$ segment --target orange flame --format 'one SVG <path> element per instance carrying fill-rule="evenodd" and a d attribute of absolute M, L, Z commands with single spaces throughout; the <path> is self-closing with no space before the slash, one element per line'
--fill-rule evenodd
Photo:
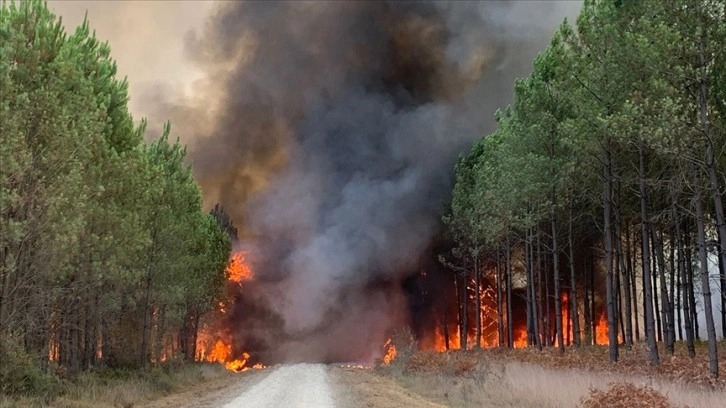
<path fill-rule="evenodd" d="M 237 283 L 244 281 L 250 280 L 253 276 L 251 268 L 245 263 L 247 254 L 242 251 L 240 251 L 233 254 L 228 265 L 226 269 L 226 273 L 229 281 Z"/>
<path fill-rule="evenodd" d="M 228 334 L 224 333 L 211 333 L 205 328 L 199 334 L 197 344 L 199 359 L 208 362 L 217 362 L 225 365 L 228 370 L 235 371 L 245 371 L 251 368 L 258 369 L 265 367 L 259 363 L 247 367 L 250 358 L 249 354 L 245 352 L 238 358 L 233 358 L 232 340 Z M 229 282 L 239 285 L 243 282 L 252 279 L 253 273 L 251 269 L 246 263 L 246 254 L 243 250 L 232 254 L 226 270 L 226 275 Z M 227 306 L 224 302 L 220 302 L 218 312 L 224 315 L 227 310 Z M 213 341 L 213 346 L 210 346 Z"/>
<path fill-rule="evenodd" d="M 595 332 L 595 343 L 598 345 L 609 345 L 608 328 L 607 320 L 605 312 L 600 315 L 600 316 L 596 325 Z"/>
<path fill-rule="evenodd" d="M 393 342 L 392 341 L 390 337 L 385 343 L 383 347 L 386 349 L 386 353 L 383 358 L 382 361 L 384 365 L 388 365 L 389 364 L 396 358 L 397 352 L 395 345 L 391 343 Z"/>
<path fill-rule="evenodd" d="M 498 346 L 495 323 L 499 317 L 491 303 L 496 301 L 491 299 L 493 291 L 490 287 L 481 289 L 482 297 L 480 315 L 482 319 L 482 330 L 481 347 L 489 348 Z M 420 349 L 442 352 L 447 350 L 446 339 L 443 331 L 448 329 L 448 349 L 461 349 L 460 332 L 459 327 L 444 328 L 437 324 L 433 335 L 423 339 L 420 343 Z M 564 333 L 563 338 L 566 344 L 571 344 L 574 339 L 573 327 L 570 321 L 571 304 L 567 292 L 563 292 L 560 298 L 562 314 L 562 328 Z M 609 345 L 607 320 L 606 313 L 602 312 L 594 325 L 595 343 L 599 345 Z M 514 327 L 513 339 L 515 348 L 526 348 L 528 344 L 526 326 Z M 473 346 L 476 342 L 476 336 L 470 332 L 467 337 L 467 344 Z M 473 300 L 476 296 L 470 295 L 469 299 Z M 618 335 L 618 341 L 622 341 L 622 336 Z M 555 337 L 555 347 L 559 343 Z M 554 323 L 554 315 L 551 319 Z M 468 289 L 473 291 L 474 287 Z"/>

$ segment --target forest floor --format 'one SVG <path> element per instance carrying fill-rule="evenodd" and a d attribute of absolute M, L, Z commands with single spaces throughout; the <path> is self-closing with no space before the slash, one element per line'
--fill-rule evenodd
<path fill-rule="evenodd" d="M 673 356 L 668 355 L 661 349 L 661 366 L 653 367 L 648 364 L 647 351 L 642 343 L 634 346 L 633 350 L 620 349 L 620 361 L 616 364 L 609 364 L 607 346 L 584 347 L 580 349 L 568 348 L 563 355 L 555 349 L 492 349 L 444 352 L 415 352 L 405 361 L 396 361 L 379 369 L 382 374 L 395 379 L 406 388 L 425 397 L 449 406 L 554 407 L 651 407 L 687 407 L 698 408 L 721 407 L 726 396 L 726 346 L 722 341 L 719 349 L 721 378 L 713 381 L 709 376 L 707 351 L 704 345 L 698 345 L 695 359 L 689 358 L 684 345 L 679 344 Z"/>
<path fill-rule="evenodd" d="M 661 351 L 661 366 L 652 368 L 648 363 L 647 351 L 642 344 L 629 351 L 621 349 L 619 363 L 608 363 L 607 346 L 568 348 L 563 355 L 555 349 L 492 349 L 442 352 L 400 352 L 390 365 L 373 368 L 312 364 L 283 365 L 239 373 L 230 372 L 217 365 L 191 365 L 171 374 L 159 373 L 121 379 L 113 379 L 90 376 L 77 382 L 62 396 L 45 405 L 37 399 L 17 400 L 0 400 L 0 407 L 11 406 L 29 407 L 46 406 L 65 408 L 110 407 L 134 408 L 211 407 L 244 408 L 273 406 L 354 408 L 361 407 L 495 407 L 546 408 L 575 407 L 594 408 L 680 407 L 700 408 L 721 407 L 726 397 L 726 379 L 709 379 L 707 353 L 704 345 L 699 345 L 695 359 L 688 358 L 684 345 L 679 344 L 673 357 Z M 719 351 L 722 378 L 726 376 L 726 344 L 721 343 Z"/>

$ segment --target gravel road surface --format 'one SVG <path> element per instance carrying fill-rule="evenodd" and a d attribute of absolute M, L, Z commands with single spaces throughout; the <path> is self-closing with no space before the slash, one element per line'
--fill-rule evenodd
<path fill-rule="evenodd" d="M 233 400 L 225 405 L 224 408 L 276 408 L 280 407 L 299 408 L 335 408 L 333 396 L 325 366 L 318 364 L 298 364 L 282 366 L 273 371 L 265 378 L 251 387 Z"/>

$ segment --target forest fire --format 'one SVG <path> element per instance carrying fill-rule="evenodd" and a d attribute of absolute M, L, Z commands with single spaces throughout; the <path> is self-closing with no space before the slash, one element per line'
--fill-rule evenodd
<path fill-rule="evenodd" d="M 197 341 L 197 359 L 209 362 L 218 362 L 225 365 L 228 370 L 240 372 L 245 371 L 251 368 L 257 369 L 265 367 L 261 363 L 257 363 L 251 366 L 248 365 L 250 356 L 247 352 L 244 352 L 236 358 L 234 356 L 231 336 L 224 330 L 220 330 L 214 331 L 209 328 L 200 331 Z M 248 281 L 253 278 L 253 273 L 249 265 L 245 262 L 246 254 L 244 251 L 239 251 L 231 255 L 229 263 L 226 269 L 226 276 L 228 281 L 228 285 L 233 285 L 240 289 L 244 281 Z M 227 313 L 227 305 L 222 301 L 217 312 L 223 316 Z"/>
<path fill-rule="evenodd" d="M 476 310 L 475 297 L 476 289 L 474 284 L 467 285 L 468 298 L 466 316 L 466 330 L 462 328 L 462 306 L 455 300 L 462 298 L 454 291 L 444 307 L 440 306 L 438 310 L 446 310 L 447 316 L 435 315 L 435 324 L 424 324 L 424 328 L 418 332 L 420 350 L 443 352 L 462 348 L 461 336 L 463 332 L 467 332 L 466 349 L 472 349 L 478 346 L 485 348 L 499 347 L 501 338 L 502 346 L 507 346 L 508 342 L 507 330 L 506 299 L 502 298 L 502 305 L 498 310 L 496 292 L 489 283 L 482 283 L 480 290 L 479 314 Z M 590 310 L 591 316 L 587 320 L 582 310 L 578 314 L 580 341 L 585 342 L 588 331 L 591 337 L 590 344 L 608 345 L 608 337 L 607 317 L 604 310 L 595 307 L 593 302 Z M 558 346 L 558 341 L 555 332 L 555 312 L 554 301 L 549 304 L 537 298 L 537 308 L 541 309 L 534 320 L 542 346 Z M 536 345 L 535 339 L 528 336 L 525 308 L 527 303 L 517 295 L 514 299 L 512 322 L 512 348 L 523 348 Z M 575 334 L 571 314 L 571 304 L 568 291 L 563 291 L 559 298 L 561 309 L 563 338 L 565 345 L 572 345 L 575 341 Z M 477 342 L 477 317 L 479 320 L 480 338 Z M 589 331 L 584 328 L 589 321 Z M 504 330 L 500 337 L 499 329 Z M 426 319 L 433 318 L 429 314 Z M 501 327 L 498 320 L 502 319 Z"/>
<path fill-rule="evenodd" d="M 396 357 L 397 355 L 397 350 L 395 346 L 392 342 L 392 338 L 388 338 L 386 342 L 383 347 L 386 351 L 386 354 L 383 356 L 382 361 L 383 364 L 386 365 L 390 364 Z"/>

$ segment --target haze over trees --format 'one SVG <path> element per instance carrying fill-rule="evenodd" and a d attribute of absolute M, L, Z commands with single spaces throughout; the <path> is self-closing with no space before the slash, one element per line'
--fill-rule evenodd
<path fill-rule="evenodd" d="M 726 236 L 723 201 L 726 184 L 726 57 L 726 3 L 722 0 L 668 1 L 587 0 L 574 27 L 564 21 L 548 48 L 535 59 L 533 74 L 516 82 L 513 104 L 497 113 L 498 130 L 482 138 L 456 165 L 456 182 L 449 214 L 443 218 L 455 243 L 459 264 L 469 265 L 467 273 L 480 273 L 482 264 L 499 265 L 492 280 L 499 283 L 499 319 L 511 323 L 511 266 L 496 259 L 521 251 L 526 279 L 528 344 L 539 346 L 592 344 L 596 335 L 596 307 L 606 312 L 610 361 L 618 361 L 619 346 L 630 348 L 635 341 L 647 341 L 651 365 L 658 365 L 663 353 L 673 353 L 676 339 L 685 340 L 692 356 L 695 352 L 694 339 L 698 338 L 696 296 L 701 296 L 705 317 L 711 376 L 718 377 L 717 335 L 713 318 L 726 322 L 725 296 Z M 718 259 L 721 316 L 715 316 L 708 265 Z M 499 344 L 512 346 L 512 326 L 500 324 Z M 644 311 L 644 321 L 639 321 L 638 310 Z"/>
<path fill-rule="evenodd" d="M 230 254 L 230 224 L 218 207 L 214 214 L 202 212 L 201 192 L 184 160 L 185 147 L 169 140 L 170 126 L 152 143 L 144 143 L 144 121 L 136 126 L 127 108 L 127 82 L 116 78 L 116 67 L 107 44 L 97 41 L 85 22 L 70 34 L 40 0 L 0 4 L 0 392 L 17 392 L 34 387 L 34 374 L 60 365 L 72 373 L 98 366 L 121 367 L 145 367 L 172 358 L 194 359 L 194 347 L 184 346 L 184 339 L 194 335 L 188 323 L 217 303 L 225 283 L 224 269 Z"/>

